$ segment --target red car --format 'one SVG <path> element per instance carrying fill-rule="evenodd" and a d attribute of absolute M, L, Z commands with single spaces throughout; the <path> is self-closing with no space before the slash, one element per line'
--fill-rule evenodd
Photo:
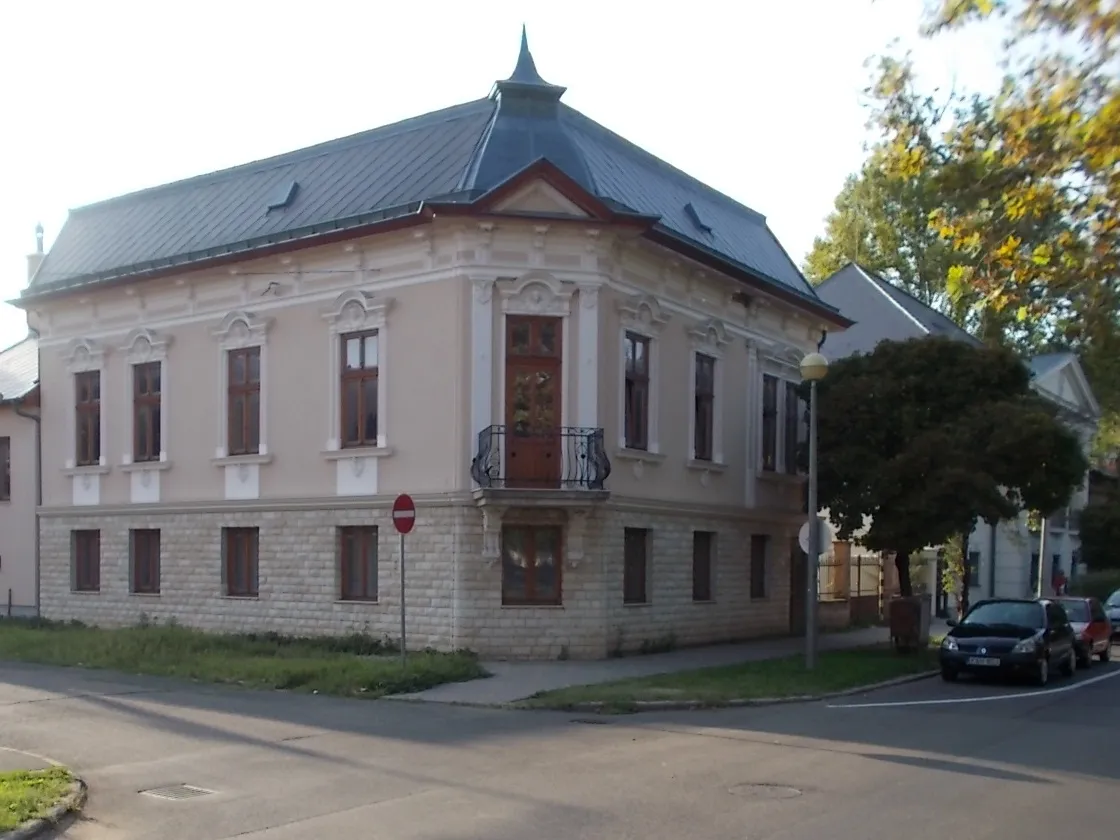
<path fill-rule="evenodd" d="M 1092 597 L 1060 597 L 1051 599 L 1065 609 L 1076 635 L 1076 648 L 1080 667 L 1088 667 L 1094 656 L 1098 656 L 1103 663 L 1109 661 L 1111 656 L 1111 639 L 1113 631 L 1111 623 L 1099 601 Z"/>

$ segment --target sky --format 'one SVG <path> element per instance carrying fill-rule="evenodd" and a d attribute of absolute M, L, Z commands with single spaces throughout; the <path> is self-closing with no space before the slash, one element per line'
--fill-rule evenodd
<path fill-rule="evenodd" d="M 547 81 L 568 87 L 563 101 L 663 159 L 760 212 L 799 265 L 818 233 L 846 176 L 861 165 L 868 136 L 863 91 L 871 75 L 864 62 L 897 41 L 912 51 L 924 87 L 988 89 L 998 82 L 997 33 L 980 28 L 926 41 L 918 36 L 923 0 L 698 0 L 661 6 L 629 0 L 568 0 L 564 4 L 506 0 L 431 0 L 414 6 L 368 0 L 322 0 L 297 6 L 263 0 L 200 0 L 171 4 L 139 0 L 38 0 L 0 3 L 0 99 L 6 163 L 0 202 L 0 300 L 11 300 L 26 284 L 26 256 L 35 246 L 35 224 L 44 224 L 47 249 L 73 207 L 314 144 L 487 95 L 494 81 L 512 72 L 524 23 L 539 72 Z M 23 312 L 0 303 L 0 348 L 24 337 Z"/>

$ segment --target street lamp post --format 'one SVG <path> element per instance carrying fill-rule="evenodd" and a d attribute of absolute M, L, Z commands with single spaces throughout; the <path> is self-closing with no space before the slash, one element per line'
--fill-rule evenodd
<path fill-rule="evenodd" d="M 809 409 L 809 470 L 808 479 L 809 549 L 807 556 L 805 665 L 810 671 L 816 666 L 817 616 L 820 545 L 820 523 L 818 512 L 817 394 L 817 384 L 828 372 L 828 361 L 822 354 L 814 352 L 806 355 L 800 362 L 800 370 L 803 381 L 810 382 Z"/>

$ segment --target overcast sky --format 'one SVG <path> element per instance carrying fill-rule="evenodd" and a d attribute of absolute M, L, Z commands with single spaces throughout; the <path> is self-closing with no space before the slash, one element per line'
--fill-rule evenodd
<path fill-rule="evenodd" d="M 26 284 L 26 255 L 34 246 L 34 224 L 44 223 L 48 249 L 71 207 L 313 144 L 486 95 L 493 82 L 512 71 L 524 21 L 538 69 L 546 80 L 569 88 L 564 101 L 640 146 L 761 212 L 798 263 L 812 243 L 846 175 L 860 166 L 867 135 L 861 93 L 869 77 L 864 62 L 896 39 L 914 48 L 919 71 L 928 86 L 987 88 L 997 81 L 995 34 L 981 29 L 929 42 L 916 37 L 923 0 L 805 0 L 801 3 L 748 0 L 659 5 L 621 0 L 559 3 L 437 0 L 411 5 L 361 0 L 323 0 L 299 6 L 261 0 L 202 0 L 173 4 L 134 0 L 4 2 L 0 11 L 0 99 L 7 164 L 0 203 L 0 299 L 13 299 Z M 0 305 L 0 347 L 24 335 L 23 313 Z"/>

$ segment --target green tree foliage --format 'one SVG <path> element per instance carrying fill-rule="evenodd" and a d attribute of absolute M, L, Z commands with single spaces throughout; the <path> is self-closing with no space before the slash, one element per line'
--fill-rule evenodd
<path fill-rule="evenodd" d="M 1026 353 L 1067 348 L 1078 352 L 1106 414 L 1099 446 L 1106 451 L 1120 448 L 1120 218 L 1120 4 L 1117 0 L 942 0 L 928 22 L 927 35 L 998 17 L 1010 32 L 1003 57 L 1006 77 L 997 95 L 938 98 L 920 92 L 908 59 L 882 58 L 872 92 L 875 99 L 874 121 L 882 135 L 876 156 L 887 179 L 924 184 L 935 197 L 927 217 L 930 227 L 953 251 L 945 275 L 945 289 L 974 332 L 990 342 L 1010 342 Z"/>
<path fill-rule="evenodd" d="M 1028 371 L 1011 349 L 975 346 L 946 338 L 933 337 L 901 342 L 882 342 L 873 352 L 840 360 L 818 386 L 818 411 L 820 499 L 845 540 L 868 524 L 869 529 L 859 540 L 871 550 L 894 553 L 903 595 L 913 593 L 906 559 L 914 552 L 971 531 L 979 519 L 992 523 L 1012 518 L 1027 509 L 1054 510 L 1065 506 L 1089 467 L 1077 437 L 1055 416 L 1055 409 L 1030 388 Z"/>
<path fill-rule="evenodd" d="M 1091 505 L 1082 511 L 1080 525 L 1080 538 L 1082 559 L 1092 571 L 1098 571 L 1104 569 L 1120 569 L 1120 501 L 1110 500 L 1106 502 Z"/>

